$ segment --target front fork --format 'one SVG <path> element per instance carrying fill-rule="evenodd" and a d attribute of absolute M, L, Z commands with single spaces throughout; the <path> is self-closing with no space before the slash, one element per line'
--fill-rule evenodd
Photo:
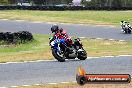
<path fill-rule="evenodd" d="M 57 49 L 60 54 L 61 52 L 60 43 L 59 45 L 58 43 Z"/>

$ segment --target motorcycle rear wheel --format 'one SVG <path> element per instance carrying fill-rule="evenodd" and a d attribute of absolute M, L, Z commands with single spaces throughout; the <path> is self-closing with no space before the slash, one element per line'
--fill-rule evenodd
<path fill-rule="evenodd" d="M 127 34 L 130 34 L 131 32 L 131 30 L 127 30 L 129 29 L 125 30 L 126 35 Z"/>
<path fill-rule="evenodd" d="M 84 50 L 85 51 L 80 51 L 82 52 L 78 53 L 78 57 L 77 58 L 81 60 L 83 60 L 87 59 L 87 52 Z"/>

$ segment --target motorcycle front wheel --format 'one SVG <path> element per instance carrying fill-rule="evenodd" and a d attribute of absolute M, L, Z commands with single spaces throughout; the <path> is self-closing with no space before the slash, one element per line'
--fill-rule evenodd
<path fill-rule="evenodd" d="M 65 58 L 64 54 L 61 54 L 57 53 L 55 49 L 52 49 L 52 54 L 55 58 L 56 59 L 60 62 L 65 62 Z"/>

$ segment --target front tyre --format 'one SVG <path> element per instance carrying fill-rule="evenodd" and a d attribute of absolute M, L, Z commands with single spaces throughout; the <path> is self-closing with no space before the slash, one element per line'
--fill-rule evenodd
<path fill-rule="evenodd" d="M 56 49 L 52 49 L 52 54 L 55 58 L 56 59 L 60 62 L 65 62 L 65 56 L 63 55 L 58 55 L 55 50 Z"/>
<path fill-rule="evenodd" d="M 83 51 L 78 51 L 78 57 L 77 58 L 81 60 L 85 60 L 87 57 L 87 53 L 84 49 Z"/>
<path fill-rule="evenodd" d="M 128 31 L 129 35 L 131 32 L 130 28 Z"/>

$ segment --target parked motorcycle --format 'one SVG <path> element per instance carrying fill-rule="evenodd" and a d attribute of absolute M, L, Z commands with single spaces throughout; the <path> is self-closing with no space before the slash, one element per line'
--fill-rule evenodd
<path fill-rule="evenodd" d="M 60 62 L 64 62 L 66 58 L 67 59 L 73 59 L 77 58 L 81 60 L 85 60 L 87 58 L 87 54 L 85 50 L 84 51 L 83 46 L 80 42 L 80 39 L 79 38 L 75 39 L 74 40 L 74 44 L 72 45 L 68 45 L 65 41 L 65 39 L 61 39 L 58 38 L 54 39 L 54 40 L 50 42 L 51 50 L 52 50 L 52 54 L 55 58 L 56 59 Z M 49 39 L 52 40 L 52 38 Z"/>
<path fill-rule="evenodd" d="M 132 28 L 130 24 L 128 23 L 130 22 L 122 21 L 121 22 L 121 26 L 122 30 L 120 30 L 124 33 L 129 34 L 132 32 Z"/>

